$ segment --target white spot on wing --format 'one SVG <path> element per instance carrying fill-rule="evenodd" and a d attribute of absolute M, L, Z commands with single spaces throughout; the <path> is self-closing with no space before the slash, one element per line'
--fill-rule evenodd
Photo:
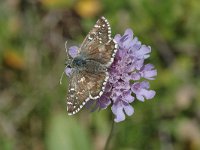
<path fill-rule="evenodd" d="M 101 96 L 103 94 L 102 90 L 99 94 Z"/>
<path fill-rule="evenodd" d="M 94 27 L 99 28 L 100 26 L 96 24 L 95 25 Z"/>

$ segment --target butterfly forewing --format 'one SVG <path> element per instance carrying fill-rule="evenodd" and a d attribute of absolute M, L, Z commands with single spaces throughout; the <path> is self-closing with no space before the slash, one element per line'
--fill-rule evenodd
<path fill-rule="evenodd" d="M 89 49 L 93 49 L 95 45 L 96 48 L 99 44 L 104 44 L 108 42 L 111 38 L 111 29 L 109 24 L 107 20 L 103 17 L 101 17 L 96 23 L 92 29 L 88 34 L 81 45 L 82 52 L 83 51 L 88 51 L 88 47 Z"/>
<path fill-rule="evenodd" d="M 95 60 L 103 64 L 107 65 L 111 64 L 113 60 L 111 58 L 115 55 L 117 47 L 117 43 L 111 38 L 111 29 L 109 24 L 107 20 L 103 17 L 101 17 L 96 23 L 93 28 L 86 37 L 81 46 L 79 50 L 81 55 L 85 56 L 86 58 Z"/>
<path fill-rule="evenodd" d="M 85 71 L 83 71 L 79 73 L 73 73 L 71 80 L 70 79 L 69 90 L 67 100 L 67 110 L 69 115 L 71 115 L 77 113 L 85 104 L 88 100 L 92 99 L 96 99 L 100 97 L 103 93 L 105 82 L 106 84 L 107 76 L 108 76 L 107 72 L 102 72 L 101 74 L 97 74 L 89 73 Z"/>
<path fill-rule="evenodd" d="M 104 65 L 106 65 L 108 67 L 113 62 L 115 54 L 117 47 L 116 42 L 113 40 L 108 41 L 107 43 L 89 51 L 89 55 L 90 57 L 88 58 L 93 60 L 94 58 L 96 62 L 97 61 Z"/>

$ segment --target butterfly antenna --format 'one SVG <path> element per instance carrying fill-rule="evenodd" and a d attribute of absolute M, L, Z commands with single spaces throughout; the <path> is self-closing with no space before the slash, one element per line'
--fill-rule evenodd
<path fill-rule="evenodd" d="M 65 49 L 67 53 L 67 40 L 65 43 Z"/>
<path fill-rule="evenodd" d="M 69 59 L 69 57 L 67 47 L 67 40 L 65 43 L 65 50 L 67 55 L 67 59 Z"/>
<path fill-rule="evenodd" d="M 64 70 L 60 78 L 60 86 L 62 83 L 62 79 L 65 71 Z"/>

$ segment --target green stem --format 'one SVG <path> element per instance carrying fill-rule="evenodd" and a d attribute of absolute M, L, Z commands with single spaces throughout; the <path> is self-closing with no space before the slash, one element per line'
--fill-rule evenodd
<path fill-rule="evenodd" d="M 106 143 L 104 149 L 104 150 L 108 150 L 109 146 L 113 133 L 114 127 L 114 123 L 115 125 L 114 119 L 112 119 L 112 124 L 110 132 L 108 137 L 106 141 Z"/>

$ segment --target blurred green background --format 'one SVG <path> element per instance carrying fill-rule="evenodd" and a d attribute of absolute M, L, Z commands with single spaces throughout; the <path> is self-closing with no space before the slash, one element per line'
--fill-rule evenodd
<path fill-rule="evenodd" d="M 63 78 L 63 84 L 59 86 L 59 80 L 65 66 L 65 59 L 66 55 L 64 45 L 65 41 L 68 40 L 68 46 L 75 45 L 79 45 L 100 16 L 105 16 L 111 24 L 113 36 L 118 33 L 123 34 L 126 28 L 132 28 L 135 34 L 143 43 L 152 46 L 151 58 L 146 61 L 155 65 L 158 71 L 158 75 L 155 81 L 151 81 L 151 89 L 154 89 L 157 93 L 154 99 L 143 103 L 136 100 L 133 104 L 135 111 L 134 115 L 126 118 L 124 122 L 116 124 L 110 144 L 110 149 L 119 150 L 200 150 L 200 58 L 200 0 L 168 0 L 164 1 L 154 0 L 38 0 L 1 0 L 0 3 L 0 150 L 75 150 L 101 150 L 104 146 L 109 133 L 112 122 L 112 114 L 110 107 L 103 111 L 91 113 L 86 108 L 74 116 L 67 116 L 66 108 L 67 79 Z"/>

